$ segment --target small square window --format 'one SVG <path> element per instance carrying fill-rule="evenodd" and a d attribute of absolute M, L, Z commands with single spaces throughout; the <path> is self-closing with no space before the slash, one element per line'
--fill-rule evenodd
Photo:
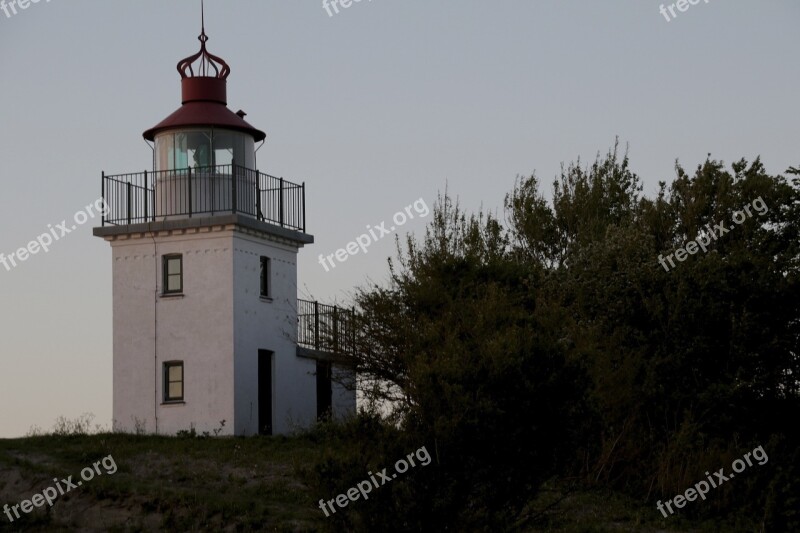
<path fill-rule="evenodd" d="M 263 298 L 271 298 L 271 282 L 270 278 L 271 274 L 271 260 L 267 257 L 260 257 L 260 296 Z"/>
<path fill-rule="evenodd" d="M 164 364 L 164 402 L 179 402 L 184 400 L 184 369 L 183 362 L 168 362 Z"/>
<path fill-rule="evenodd" d="M 183 280 L 182 255 L 165 255 L 163 258 L 163 294 L 179 294 L 183 292 Z"/>

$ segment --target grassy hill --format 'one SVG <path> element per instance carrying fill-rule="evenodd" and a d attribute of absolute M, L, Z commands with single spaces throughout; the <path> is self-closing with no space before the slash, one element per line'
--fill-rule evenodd
<path fill-rule="evenodd" d="M 53 477 L 80 479 L 82 469 L 111 454 L 118 470 L 110 476 L 101 465 L 102 474 L 61 496 L 51 508 L 38 509 L 11 524 L 5 515 L 1 515 L 0 530 L 25 531 L 83 530 L 88 531 L 189 531 L 194 530 L 227 531 L 257 530 L 272 531 L 313 531 L 322 528 L 324 518 L 296 473 L 296 467 L 313 459 L 316 450 L 309 440 L 298 438 L 257 438 L 243 439 L 177 438 L 103 434 L 88 436 L 52 436 L 0 441 L 0 504 L 13 505 L 55 484 Z"/>
<path fill-rule="evenodd" d="M 257 438 L 176 438 L 111 434 L 46 436 L 0 441 L 0 505 L 15 505 L 50 487 L 71 475 L 73 484 L 81 479 L 82 470 L 107 457 L 112 456 L 116 470 L 99 466 L 92 479 L 58 497 L 53 506 L 36 509 L 11 523 L 5 514 L 0 514 L 0 531 L 325 531 L 329 524 L 317 505 L 318 499 L 304 483 L 302 472 L 327 446 L 308 436 Z M 556 486 L 545 489 L 533 506 L 542 517 L 535 531 L 574 532 L 639 531 L 732 531 L 734 527 L 708 524 L 704 527 L 690 526 L 678 516 L 662 521 L 653 510 L 622 496 L 603 493 L 581 492 L 566 495 Z"/>

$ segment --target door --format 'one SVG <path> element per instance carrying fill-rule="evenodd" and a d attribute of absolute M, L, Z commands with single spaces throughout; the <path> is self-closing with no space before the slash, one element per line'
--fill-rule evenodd
<path fill-rule="evenodd" d="M 273 352 L 266 350 L 259 350 L 258 357 L 258 433 L 261 435 L 273 435 L 273 400 Z"/>
<path fill-rule="evenodd" d="M 317 409 L 317 416 L 320 421 L 325 420 L 330 418 L 332 414 L 332 370 L 330 362 L 317 361 L 316 369 Z"/>

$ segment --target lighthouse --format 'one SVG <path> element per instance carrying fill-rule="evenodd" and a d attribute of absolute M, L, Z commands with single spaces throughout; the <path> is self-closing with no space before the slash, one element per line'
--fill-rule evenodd
<path fill-rule="evenodd" d="M 199 51 L 176 65 L 181 77 L 181 107 L 142 134 L 154 151 L 151 171 L 101 176 L 102 193 L 108 209 L 94 235 L 110 242 L 112 253 L 113 305 L 113 426 L 116 431 L 173 435 L 181 431 L 225 435 L 280 434 L 309 426 L 317 420 L 355 413 L 354 371 L 341 358 L 351 348 L 353 311 L 297 298 L 297 260 L 300 249 L 315 242 L 306 229 L 306 186 L 258 171 L 255 147 L 266 140 L 266 134 L 245 120 L 245 112 L 228 109 L 227 80 L 231 70 L 227 62 L 207 51 L 208 38 L 203 20 Z"/>

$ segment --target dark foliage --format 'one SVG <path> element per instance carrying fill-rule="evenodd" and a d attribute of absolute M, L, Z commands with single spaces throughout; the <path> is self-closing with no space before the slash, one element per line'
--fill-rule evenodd
<path fill-rule="evenodd" d="M 715 491 L 704 504 L 687 507 L 685 515 L 709 517 L 740 513 L 775 531 L 798 529 L 798 438 L 794 427 L 800 404 L 800 234 L 800 183 L 768 174 L 759 160 L 734 162 L 730 169 L 709 158 L 690 175 L 676 164 L 677 179 L 668 187 L 662 182 L 655 200 L 643 197 L 640 181 L 616 147 L 584 169 L 579 161 L 564 168 L 554 187 L 553 203 L 545 201 L 536 176 L 519 180 L 506 199 L 507 229 L 490 215 L 467 216 L 446 194 L 440 198 L 423 242 L 408 239 L 391 267 L 392 281 L 388 287 L 366 287 L 357 293 L 360 350 L 351 362 L 359 367 L 361 391 L 372 406 L 392 403 L 390 422 L 366 418 L 352 425 L 353 456 L 325 458 L 316 469 L 315 483 L 334 495 L 363 477 L 365 461 L 386 466 L 425 443 L 437 455 L 433 465 L 395 483 L 392 488 L 336 518 L 342 529 L 402 531 L 499 531 L 523 528 L 532 512 L 526 506 L 549 477 L 578 477 L 586 483 L 625 491 L 648 502 L 670 498 L 754 448 L 761 444 L 771 460 Z M 700 237 L 710 244 L 666 270 L 659 260 Z M 721 222 L 730 231 L 712 240 L 708 230 Z"/>

